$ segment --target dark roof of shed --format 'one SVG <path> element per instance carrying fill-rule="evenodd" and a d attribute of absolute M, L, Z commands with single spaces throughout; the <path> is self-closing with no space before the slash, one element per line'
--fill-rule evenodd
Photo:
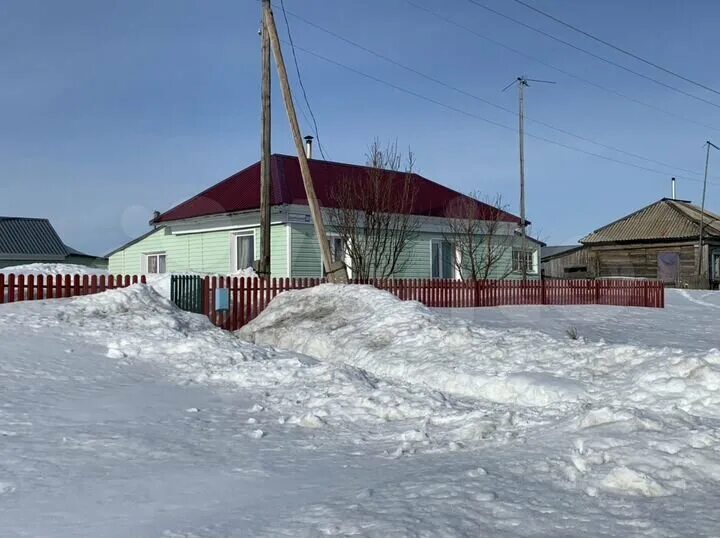
<path fill-rule="evenodd" d="M 48 220 L 40 218 L 0 217 L 0 256 L 7 258 L 24 258 L 43 257 L 49 260 L 54 259 L 63 260 L 67 255 L 66 247 Z"/>
<path fill-rule="evenodd" d="M 542 260 L 547 260 L 564 254 L 568 254 L 577 250 L 583 248 L 583 245 L 577 244 L 575 245 L 569 245 L 547 246 L 542 249 Z"/>
<path fill-rule="evenodd" d="M 0 258 L 26 260 L 62 261 L 69 255 L 89 257 L 95 257 L 76 250 L 64 244 L 48 219 L 40 218 L 14 217 L 6 217 L 0 216 Z"/>
<path fill-rule="evenodd" d="M 624 243 L 696 239 L 699 234 L 701 209 L 688 201 L 664 198 L 656 202 L 596 230 L 579 241 L 583 244 Z M 720 216 L 705 210 L 704 225 L 704 232 L 707 237 L 720 237 Z"/>
<path fill-rule="evenodd" d="M 160 215 L 153 222 L 159 223 L 196 217 L 259 209 L 260 199 L 260 163 L 257 162 Z M 271 205 L 284 205 L 288 204 L 307 205 L 307 201 L 298 158 L 290 156 L 276 154 L 271 156 L 272 197 Z M 332 192 L 338 181 L 348 178 L 359 181 L 367 181 L 369 168 L 365 166 L 310 159 L 309 164 L 316 194 L 321 206 L 334 207 Z M 465 195 L 416 174 L 411 174 L 412 181 L 417 185 L 417 194 L 412 214 L 427 216 L 446 217 L 450 202 Z M 401 172 L 387 171 L 387 180 L 392 182 L 400 193 L 407 174 Z M 502 210 L 499 219 L 508 222 L 520 223 L 518 217 Z M 480 214 L 497 210 L 486 204 L 476 201 Z"/>

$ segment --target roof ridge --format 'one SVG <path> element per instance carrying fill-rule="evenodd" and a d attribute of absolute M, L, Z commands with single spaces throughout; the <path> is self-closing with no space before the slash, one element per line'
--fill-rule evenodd
<path fill-rule="evenodd" d="M 44 221 L 48 221 L 49 223 L 49 219 L 45 217 L 28 217 L 8 216 L 0 216 L 0 219 L 15 220 L 29 220 Z"/>
<path fill-rule="evenodd" d="M 260 160 L 254 163 L 222 180 L 210 186 L 199 193 L 181 202 L 161 213 L 158 217 L 151 220 L 151 222 L 160 222 L 163 216 L 178 208 L 199 198 L 213 189 L 233 179 L 237 176 L 260 164 Z"/>
<path fill-rule="evenodd" d="M 330 184 L 345 175 L 360 178 L 375 169 L 386 175 L 393 185 L 400 183 L 400 178 L 409 178 L 423 193 L 420 205 L 413 210 L 411 214 L 447 217 L 448 204 L 455 198 L 472 201 L 481 211 L 496 210 L 503 221 L 518 223 L 520 218 L 503 208 L 499 208 L 412 171 L 378 169 L 371 166 L 314 159 L 310 159 L 310 165 L 315 181 L 316 194 L 329 208 L 333 204 L 328 200 Z M 196 217 L 231 213 L 240 210 L 257 210 L 260 193 L 258 189 L 260 177 L 258 173 L 259 160 L 247 167 L 208 187 L 199 193 L 171 207 L 152 220 L 154 224 Z M 273 205 L 305 203 L 305 193 L 303 188 L 302 171 L 298 157 L 275 153 L 271 157 L 271 172 L 274 186 Z"/>
<path fill-rule="evenodd" d="M 683 200 L 676 200 L 668 199 L 674 204 L 679 204 L 677 205 L 683 204 L 699 214 L 702 212 L 704 213 L 706 217 L 711 217 L 715 220 L 720 221 L 720 216 L 707 209 L 703 209 L 699 207 L 691 202 Z M 692 217 L 685 215 L 689 219 Z"/>
<path fill-rule="evenodd" d="M 654 206 L 659 204 L 666 200 L 666 198 L 661 198 L 661 199 L 647 205 L 639 209 L 617 219 L 605 225 L 598 228 L 587 234 L 578 241 L 582 243 L 589 237 L 625 220 L 627 220 Z"/>

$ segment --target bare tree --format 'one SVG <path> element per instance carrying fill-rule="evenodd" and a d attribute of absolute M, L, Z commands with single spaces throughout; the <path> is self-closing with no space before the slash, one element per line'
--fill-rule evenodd
<path fill-rule="evenodd" d="M 456 198 L 446 209 L 448 230 L 444 235 L 445 240 L 454 244 L 457 255 L 454 260 L 457 271 L 464 281 L 486 280 L 492 276 L 496 278 L 505 278 L 513 271 L 512 263 L 506 266 L 507 252 L 511 251 L 514 240 L 513 230 L 508 230 L 508 223 L 504 220 L 506 207 L 503 203 L 502 197 L 499 193 L 493 197 L 481 197 L 479 193 L 473 192 L 466 196 Z"/>
<path fill-rule="evenodd" d="M 366 155 L 367 169 L 359 174 L 342 178 L 331 192 L 332 208 L 327 208 L 330 222 L 349 258 L 353 278 L 361 279 L 390 277 L 402 271 L 409 259 L 404 254 L 416 235 L 420 222 L 416 216 L 412 215 L 418 189 L 412 177 L 415 156 L 409 150 L 406 157 L 398 149 L 396 142 L 383 147 L 377 139 L 370 146 Z M 339 253 L 335 253 L 336 258 L 340 258 Z"/>

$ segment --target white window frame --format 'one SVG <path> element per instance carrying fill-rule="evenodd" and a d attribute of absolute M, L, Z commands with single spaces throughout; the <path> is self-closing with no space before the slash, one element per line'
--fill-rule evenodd
<path fill-rule="evenodd" d="M 162 274 L 167 273 L 167 255 L 166 251 L 157 251 L 155 252 L 148 252 L 142 254 L 142 258 L 143 274 Z M 158 270 L 160 266 L 159 261 L 160 256 L 165 257 L 165 267 L 163 272 L 158 271 L 151 273 L 149 270 L 149 259 L 154 257 L 158 257 L 157 264 Z"/>
<path fill-rule="evenodd" d="M 526 248 L 524 249 L 520 247 L 512 247 L 511 252 L 511 268 L 514 273 L 519 274 L 523 273 L 522 268 L 516 269 L 514 262 L 514 252 L 523 252 L 531 255 L 531 267 L 527 270 L 527 274 L 532 275 L 538 275 L 538 253 L 537 249 Z"/>
<path fill-rule="evenodd" d="M 353 279 L 352 270 L 351 259 L 346 245 L 343 258 L 343 262 L 345 263 L 347 270 L 348 278 Z M 321 250 L 320 257 L 320 272 L 321 278 L 325 276 L 324 258 Z M 336 238 L 342 239 L 341 235 L 335 232 L 331 232 L 326 234 L 329 242 Z"/>
<path fill-rule="evenodd" d="M 440 280 L 448 278 L 458 280 L 461 278 L 456 261 L 460 259 L 461 253 L 459 250 L 455 241 L 449 241 L 443 238 L 434 238 L 430 240 L 430 266 L 429 271 L 431 279 L 436 279 Z M 437 277 L 433 277 L 432 265 L 433 261 L 433 245 L 436 243 L 450 243 L 453 247 L 452 276 L 448 277 L 443 276 Z M 442 257 L 443 253 L 442 246 L 440 249 L 440 257 L 439 261 L 441 270 L 444 265 L 444 261 Z"/>
<path fill-rule="evenodd" d="M 248 230 L 242 230 L 231 233 L 231 249 L 230 270 L 232 273 L 246 268 L 241 268 L 237 267 L 237 237 L 246 237 L 253 236 L 253 258 L 252 263 L 254 263 L 257 258 L 258 240 L 258 236 L 257 229 L 250 229 Z"/>

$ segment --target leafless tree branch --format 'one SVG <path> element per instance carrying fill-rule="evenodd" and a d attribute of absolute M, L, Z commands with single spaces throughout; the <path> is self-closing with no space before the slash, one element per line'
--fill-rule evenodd
<path fill-rule="evenodd" d="M 512 264 L 504 266 L 508 250 L 512 250 L 513 236 L 507 232 L 504 218 L 506 207 L 500 194 L 490 197 L 483 197 L 477 192 L 471 192 L 465 197 L 458 197 L 447 207 L 448 231 L 444 235 L 445 240 L 454 243 L 458 255 L 454 261 L 458 272 L 464 281 L 486 280 L 492 276 L 496 278 L 506 278 L 512 271 Z"/>
<path fill-rule="evenodd" d="M 404 254 L 416 235 L 421 221 L 412 214 L 417 194 L 417 187 L 412 177 L 415 158 L 410 150 L 406 157 L 398 149 L 396 141 L 383 147 L 377 139 L 370 146 L 366 155 L 367 170 L 358 176 L 343 178 L 331 193 L 333 207 L 328 209 L 330 224 L 343 241 L 350 261 L 353 278 L 363 279 L 372 278 L 386 278 L 401 272 L 410 259 Z"/>

